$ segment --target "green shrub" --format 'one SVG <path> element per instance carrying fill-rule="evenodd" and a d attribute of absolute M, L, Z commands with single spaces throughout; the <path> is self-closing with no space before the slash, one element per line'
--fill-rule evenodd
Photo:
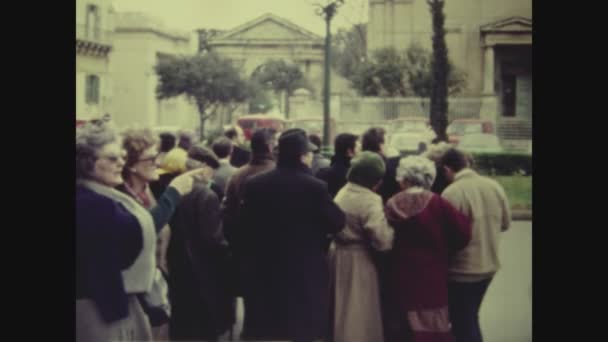
<path fill-rule="evenodd" d="M 518 175 L 532 175 L 532 156 L 530 155 L 514 153 L 472 153 L 474 160 L 473 168 L 482 174 L 503 176 Z"/>

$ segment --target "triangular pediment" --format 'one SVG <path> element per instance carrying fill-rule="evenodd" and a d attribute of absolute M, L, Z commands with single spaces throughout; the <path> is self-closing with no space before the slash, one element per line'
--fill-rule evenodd
<path fill-rule="evenodd" d="M 323 38 L 315 34 L 284 19 L 272 14 L 266 14 L 227 32 L 213 39 L 212 42 L 229 41 L 269 41 L 284 40 L 295 41 L 321 41 Z"/>
<path fill-rule="evenodd" d="M 491 33 L 502 32 L 506 33 L 519 32 L 532 32 L 532 20 L 528 18 L 520 17 L 511 17 L 504 19 L 481 26 L 481 32 L 488 33 L 493 32 Z"/>

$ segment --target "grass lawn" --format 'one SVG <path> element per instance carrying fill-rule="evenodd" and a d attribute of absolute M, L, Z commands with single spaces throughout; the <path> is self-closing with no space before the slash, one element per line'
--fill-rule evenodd
<path fill-rule="evenodd" d="M 532 209 L 532 176 L 490 176 L 497 181 L 503 186 L 511 204 L 511 209 Z"/>

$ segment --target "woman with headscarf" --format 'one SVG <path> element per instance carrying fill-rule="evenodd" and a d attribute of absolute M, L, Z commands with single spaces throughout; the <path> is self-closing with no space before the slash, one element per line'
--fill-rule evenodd
<path fill-rule="evenodd" d="M 390 340 L 421 342 L 452 342 L 451 326 L 448 312 L 448 267 L 451 259 L 457 251 L 463 249 L 468 243 L 471 237 L 471 227 L 469 219 L 438 195 L 430 191 L 436 174 L 435 164 L 427 158 L 419 156 L 409 156 L 400 160 L 396 178 L 401 187 L 402 191 L 390 198 L 385 209 L 388 222 L 394 228 L 395 236 L 389 267 L 389 280 L 388 289 L 393 305 L 390 321 L 391 333 Z"/>
<path fill-rule="evenodd" d="M 383 210 L 382 199 L 376 192 L 385 173 L 385 165 L 381 156 L 373 152 L 362 152 L 351 160 L 351 166 L 347 174 L 347 183 L 338 193 L 335 198 L 336 203 L 346 215 L 346 226 L 334 239 L 331 257 L 331 268 L 334 280 L 333 341 L 338 342 L 347 341 L 351 342 L 384 341 L 380 299 L 380 291 L 377 271 L 371 254 L 371 250 L 385 251 L 390 249 L 393 241 L 393 230 L 388 224 Z"/>
<path fill-rule="evenodd" d="M 191 191 L 194 176 L 199 177 L 203 174 L 200 170 L 188 173 L 174 179 L 159 200 L 157 206 L 150 210 L 145 209 L 132 198 L 114 188 L 123 182 L 122 175 L 124 159 L 116 130 L 105 120 L 94 120 L 79 128 L 76 133 L 76 314 L 76 341 L 90 342 L 95 341 L 151 341 L 150 323 L 137 299 L 137 295 L 149 293 L 155 274 L 156 234 L 168 221 L 181 197 Z"/>

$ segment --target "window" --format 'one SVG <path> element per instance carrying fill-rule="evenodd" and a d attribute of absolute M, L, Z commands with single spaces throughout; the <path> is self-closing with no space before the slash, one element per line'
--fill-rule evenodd
<path fill-rule="evenodd" d="M 86 37 L 93 39 L 100 39 L 99 14 L 98 7 L 95 5 L 88 5 L 86 12 Z"/>
<path fill-rule="evenodd" d="M 88 75 L 86 79 L 86 103 L 89 104 L 98 104 L 99 102 L 99 77 L 96 75 Z"/>

